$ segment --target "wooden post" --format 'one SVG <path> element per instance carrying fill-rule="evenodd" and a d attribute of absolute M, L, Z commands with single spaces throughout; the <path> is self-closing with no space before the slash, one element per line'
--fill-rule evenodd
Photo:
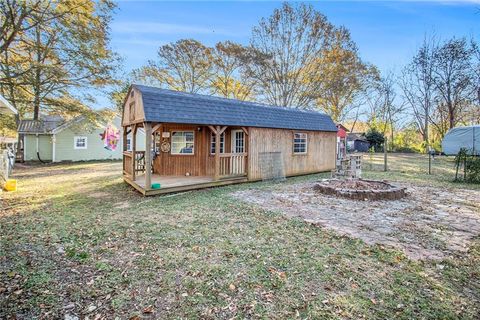
<path fill-rule="evenodd" d="M 384 143 L 384 170 L 385 172 L 388 171 L 387 156 L 387 138 L 385 138 Z"/>
<path fill-rule="evenodd" d="M 431 175 L 431 155 L 432 157 L 430 150 L 428 153 L 428 174 Z"/>
<path fill-rule="evenodd" d="M 216 138 L 215 139 L 215 165 L 214 180 L 217 181 L 220 179 L 220 151 L 221 127 L 216 125 L 214 133 Z"/>
<path fill-rule="evenodd" d="M 132 163 L 132 181 L 135 181 L 135 176 L 136 176 L 135 172 L 136 166 L 136 137 L 137 127 L 135 123 L 132 127 L 131 131 L 132 133 L 131 147 Z"/>
<path fill-rule="evenodd" d="M 152 128 L 151 123 L 144 123 L 145 135 L 145 190 L 150 190 L 151 188 L 152 158 L 152 151 L 151 153 L 152 145 Z"/>

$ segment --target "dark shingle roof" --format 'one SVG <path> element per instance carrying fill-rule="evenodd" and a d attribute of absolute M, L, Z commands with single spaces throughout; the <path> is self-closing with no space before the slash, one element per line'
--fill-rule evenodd
<path fill-rule="evenodd" d="M 52 130 L 56 129 L 56 128 L 65 123 L 64 119 L 58 116 L 45 116 L 39 120 L 21 120 L 18 128 L 18 132 L 24 134 L 50 134 Z"/>
<path fill-rule="evenodd" d="M 142 93 L 142 97 L 145 115 L 145 121 L 153 122 L 193 124 L 216 125 L 243 126 L 322 131 L 338 131 L 330 116 L 318 112 L 272 106 L 256 103 L 197 94 L 193 94 L 139 85 L 132 85 Z"/>
<path fill-rule="evenodd" d="M 350 141 L 360 140 L 361 141 L 369 141 L 366 138 L 364 133 L 358 133 L 352 132 L 347 134 L 347 140 Z"/>

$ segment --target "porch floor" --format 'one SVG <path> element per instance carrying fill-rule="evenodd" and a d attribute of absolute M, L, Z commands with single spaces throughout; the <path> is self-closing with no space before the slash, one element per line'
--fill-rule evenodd
<path fill-rule="evenodd" d="M 144 195 L 151 195 L 169 193 L 205 188 L 238 183 L 245 182 L 248 180 L 246 176 L 229 177 L 216 181 L 210 176 L 163 176 L 156 174 L 152 174 L 151 179 L 152 184 L 155 183 L 160 183 L 160 189 L 155 189 L 145 190 L 145 175 L 141 174 L 136 177 L 135 181 L 132 181 L 125 176 L 124 179 Z"/>
<path fill-rule="evenodd" d="M 205 176 L 161 176 L 157 174 L 152 174 L 151 179 L 152 184 L 155 183 L 160 183 L 161 188 L 167 188 L 183 186 L 193 185 L 205 183 L 212 182 L 214 181 L 213 177 Z M 145 175 L 141 174 L 143 175 L 138 176 L 135 181 L 140 187 L 145 188 Z"/>

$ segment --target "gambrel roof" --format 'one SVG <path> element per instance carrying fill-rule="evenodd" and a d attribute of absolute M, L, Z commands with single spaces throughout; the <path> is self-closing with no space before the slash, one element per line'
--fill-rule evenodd
<path fill-rule="evenodd" d="M 144 121 L 149 122 L 213 125 L 238 126 L 320 131 L 337 131 L 336 125 L 328 115 L 319 112 L 273 106 L 257 103 L 197 94 L 188 93 L 135 84 L 131 86 L 141 92 L 145 117 Z"/>

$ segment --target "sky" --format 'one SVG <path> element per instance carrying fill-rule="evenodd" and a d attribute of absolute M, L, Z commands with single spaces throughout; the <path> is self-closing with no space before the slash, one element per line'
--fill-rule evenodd
<path fill-rule="evenodd" d="M 435 1 L 323 1 L 309 2 L 335 25 L 342 25 L 349 29 L 363 59 L 375 65 L 383 72 L 398 72 L 409 60 L 420 45 L 425 34 L 433 34 L 442 39 L 465 36 L 480 39 L 480 1 Z M 261 18 L 270 16 L 274 9 L 280 7 L 282 3 L 278 1 L 205 2 L 197 1 L 191 2 L 143 1 L 118 1 L 118 8 L 111 26 L 112 46 L 123 58 L 126 72 L 142 66 L 150 59 L 155 59 L 158 46 L 184 38 L 193 38 L 211 46 L 220 41 L 229 40 L 248 45 L 252 27 L 256 25 Z"/>

